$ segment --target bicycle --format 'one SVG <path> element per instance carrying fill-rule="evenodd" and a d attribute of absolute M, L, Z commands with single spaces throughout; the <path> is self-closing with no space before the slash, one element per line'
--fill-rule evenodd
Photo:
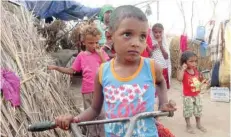
<path fill-rule="evenodd" d="M 132 117 L 120 118 L 103 120 L 89 121 L 77 123 L 73 123 L 70 125 L 70 129 L 74 137 L 83 137 L 80 130 L 76 127 L 79 126 L 83 126 L 99 124 L 103 124 L 119 122 L 128 122 L 129 120 L 129 125 L 127 131 L 125 135 L 125 137 L 131 137 L 133 132 L 133 130 L 135 126 L 136 121 L 139 119 L 150 117 L 160 117 L 164 116 L 173 117 L 174 113 L 175 112 L 167 112 L 155 111 L 153 112 L 146 112 L 140 113 Z M 54 129 L 56 126 L 55 122 L 51 121 L 43 121 L 45 122 L 40 122 L 35 124 L 29 125 L 28 130 L 28 131 L 33 132 L 39 132 L 47 130 Z"/>

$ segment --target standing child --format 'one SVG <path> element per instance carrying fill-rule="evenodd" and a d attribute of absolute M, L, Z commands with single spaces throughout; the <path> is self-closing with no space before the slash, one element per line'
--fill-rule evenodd
<path fill-rule="evenodd" d="M 155 97 L 155 82 L 160 88 L 159 96 L 162 103 L 161 105 L 161 109 L 167 111 L 175 111 L 176 109 L 168 103 L 166 84 L 163 77 L 161 67 L 151 59 L 141 57 L 140 55 L 146 46 L 146 38 L 148 27 L 148 22 L 144 13 L 138 7 L 127 5 L 125 6 L 121 6 L 117 8 L 112 12 L 109 26 L 110 32 L 116 53 L 116 57 L 109 62 L 102 64 L 96 76 L 93 102 L 90 108 L 89 108 L 78 116 L 66 115 L 57 117 L 55 122 L 57 126 L 63 129 L 69 129 L 70 122 L 78 122 L 92 120 L 97 116 L 98 116 L 103 106 L 106 113 L 106 118 L 108 119 L 130 117 L 143 112 L 150 112 L 154 111 Z M 149 136 L 154 137 L 158 137 L 158 134 L 154 118 L 145 118 L 137 121 L 133 134 L 134 137 L 140 136 L 145 137 Z M 105 124 L 105 133 L 106 137 L 124 137 L 127 130 L 127 122 Z"/>
<path fill-rule="evenodd" d="M 102 35 L 101 34 L 101 38 L 99 42 L 99 45 L 102 46 L 107 42 L 106 36 L 105 34 L 108 28 L 110 17 L 111 14 L 114 9 L 114 7 L 112 7 L 112 5 L 107 4 L 102 7 L 100 12 L 98 16 L 99 16 L 100 22 L 98 22 L 96 23 L 98 28 L 100 31 Z"/>
<path fill-rule="evenodd" d="M 202 104 L 200 94 L 200 88 L 202 84 L 202 80 L 204 81 L 201 76 L 196 67 L 197 65 L 197 58 L 196 54 L 191 51 L 186 51 L 182 53 L 180 61 L 181 69 L 179 70 L 178 71 L 177 79 L 183 83 L 183 114 L 185 118 L 187 132 L 194 134 L 195 133 L 190 123 L 190 118 L 192 117 L 193 113 L 196 119 L 196 125 L 198 129 L 204 132 L 206 132 L 206 130 L 201 124 Z"/>
<path fill-rule="evenodd" d="M 162 72 L 166 82 L 168 90 L 170 88 L 171 64 L 170 57 L 169 52 L 170 54 L 169 48 L 166 43 L 165 39 L 164 38 L 164 28 L 162 24 L 158 23 L 157 23 L 153 25 L 152 30 L 151 36 L 152 40 L 152 44 L 153 46 L 151 47 L 153 51 L 152 52 L 152 57 L 156 62 L 160 64 L 160 65 L 163 69 L 163 72 Z"/>
<path fill-rule="evenodd" d="M 100 64 L 104 62 L 109 59 L 106 53 L 100 48 L 99 47 L 98 42 L 100 39 L 100 31 L 96 28 L 93 26 L 87 26 L 84 30 L 83 35 L 84 38 L 83 43 L 86 47 L 86 51 L 83 51 L 79 53 L 74 62 L 71 68 L 66 68 L 52 65 L 47 68 L 51 70 L 56 70 L 63 73 L 72 75 L 78 72 L 82 71 L 83 77 L 82 82 L 82 86 L 81 93 L 82 91 L 83 102 L 84 108 L 85 110 L 91 106 L 92 102 L 93 95 L 94 89 L 94 81 L 97 71 L 99 68 Z M 89 136 L 98 136 L 100 133 L 103 127 L 98 127 L 97 126 L 98 130 L 96 130 L 96 127 L 90 126 L 88 127 L 89 131 Z"/>

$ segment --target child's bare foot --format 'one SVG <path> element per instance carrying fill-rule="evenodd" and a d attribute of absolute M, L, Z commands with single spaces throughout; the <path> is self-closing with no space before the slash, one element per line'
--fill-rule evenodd
<path fill-rule="evenodd" d="M 191 126 L 187 126 L 186 129 L 187 132 L 191 134 L 195 134 L 195 132 Z"/>
<path fill-rule="evenodd" d="M 197 125 L 197 127 L 200 131 L 204 132 L 208 132 L 207 131 L 203 126 L 199 125 Z"/>

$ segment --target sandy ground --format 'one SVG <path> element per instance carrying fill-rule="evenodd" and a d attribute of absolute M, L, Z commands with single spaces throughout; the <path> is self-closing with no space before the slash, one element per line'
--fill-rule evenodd
<path fill-rule="evenodd" d="M 182 115 L 182 103 L 181 90 L 181 86 L 179 82 L 174 79 L 171 81 L 172 85 L 171 88 L 168 94 L 169 95 L 169 99 L 173 99 L 177 104 L 177 109 L 179 109 L 175 112 L 174 117 L 170 118 L 166 117 L 160 118 L 160 121 L 174 133 L 176 137 L 230 137 L 231 134 L 230 129 L 230 103 L 213 102 L 210 100 L 210 96 L 208 92 L 202 95 L 203 99 L 203 112 L 202 123 L 203 125 L 207 130 L 206 134 L 200 131 L 195 128 L 195 122 L 194 118 L 190 119 L 192 124 L 195 129 L 196 134 L 190 134 L 185 131 L 185 123 L 184 119 Z M 71 89 L 72 95 L 73 93 L 73 98 L 76 98 L 76 105 L 82 106 L 82 97 L 80 91 L 80 84 L 72 84 Z M 72 82 L 74 83 L 80 83 L 80 79 L 74 79 L 76 80 Z"/>

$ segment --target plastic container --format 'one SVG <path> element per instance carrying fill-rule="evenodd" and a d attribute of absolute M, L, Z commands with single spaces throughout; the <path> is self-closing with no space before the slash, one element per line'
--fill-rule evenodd
<path fill-rule="evenodd" d="M 196 35 L 196 39 L 199 40 L 204 41 L 205 37 L 205 27 L 203 26 L 198 26 L 197 29 Z"/>

